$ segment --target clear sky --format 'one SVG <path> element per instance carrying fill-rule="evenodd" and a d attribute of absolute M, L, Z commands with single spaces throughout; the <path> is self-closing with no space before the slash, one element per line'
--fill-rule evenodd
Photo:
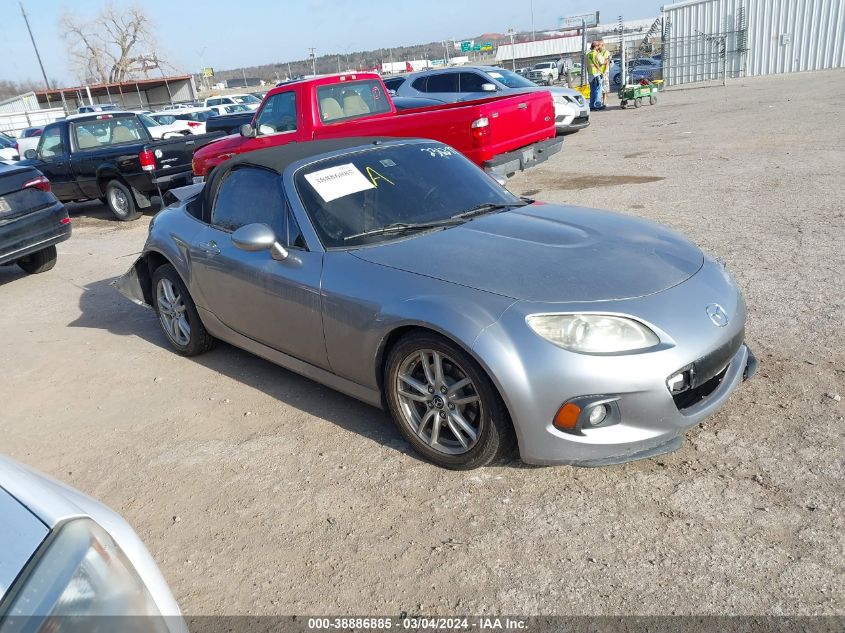
<path fill-rule="evenodd" d="M 203 65 L 223 69 L 306 58 L 310 46 L 316 47 L 318 54 L 341 53 L 473 36 L 487 32 L 505 32 L 508 27 L 530 31 L 532 3 L 536 30 L 556 28 L 558 17 L 601 10 L 601 23 L 614 22 L 621 13 L 627 20 L 658 16 L 663 0 L 228 0 L 144 0 L 138 4 L 146 9 L 153 22 L 159 46 L 159 55 L 183 72 L 197 72 Z M 106 0 L 23 0 L 49 78 L 65 86 L 79 83 L 67 62 L 66 47 L 58 28 L 59 15 L 70 10 L 76 15 L 94 15 Z M 40 80 L 41 76 L 17 0 L 0 0 L 0 21 L 3 43 L 0 55 L 0 79 Z M 113 0 L 114 6 L 127 6 L 123 0 Z"/>

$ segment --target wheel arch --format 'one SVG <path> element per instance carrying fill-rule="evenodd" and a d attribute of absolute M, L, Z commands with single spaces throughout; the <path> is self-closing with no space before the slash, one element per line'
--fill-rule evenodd
<path fill-rule="evenodd" d="M 184 283 L 185 281 L 178 269 L 167 257 L 160 252 L 155 250 L 150 250 L 136 260 L 135 269 L 144 298 L 147 304 L 152 306 L 154 301 L 153 294 L 152 281 L 155 270 L 164 265 L 170 264 L 174 268 Z"/>
<path fill-rule="evenodd" d="M 400 340 L 411 333 L 417 332 L 439 336 L 456 345 L 475 361 L 490 381 L 508 416 L 509 421 L 513 427 L 513 419 L 508 402 L 503 393 L 502 386 L 486 362 L 470 347 L 448 332 L 427 323 L 404 323 L 396 326 L 383 337 L 377 352 L 375 367 L 376 366 L 378 387 L 381 394 L 383 408 L 387 410 L 385 386 L 385 375 L 387 362 L 390 352 Z"/>

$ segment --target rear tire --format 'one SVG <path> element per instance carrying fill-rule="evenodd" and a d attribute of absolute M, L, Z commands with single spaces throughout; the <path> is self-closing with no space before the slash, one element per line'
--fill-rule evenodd
<path fill-rule="evenodd" d="M 420 455 L 440 467 L 456 470 L 469 470 L 490 464 L 513 446 L 514 432 L 507 410 L 492 382 L 474 359 L 456 344 L 434 333 L 419 332 L 406 335 L 391 350 L 388 356 L 384 378 L 385 395 L 390 412 L 401 433 Z"/>
<path fill-rule="evenodd" d="M 642 99 L 641 97 L 637 97 L 634 101 L 634 104 L 635 108 L 640 108 L 642 104 Z"/>
<path fill-rule="evenodd" d="M 57 259 L 57 251 L 55 246 L 48 247 L 17 260 L 18 266 L 27 273 L 32 274 L 39 274 L 50 270 L 55 266 Z"/>
<path fill-rule="evenodd" d="M 164 264 L 153 272 L 152 285 L 153 307 L 159 319 L 159 324 L 168 341 L 175 351 L 185 356 L 194 356 L 205 352 L 214 347 L 216 341 L 207 331 L 201 321 L 196 307 L 182 279 L 171 264 Z"/>
<path fill-rule="evenodd" d="M 657 102 L 657 97 L 654 95 L 650 95 L 649 98 L 649 104 L 651 105 L 655 105 Z"/>
<path fill-rule="evenodd" d="M 105 192 L 106 203 L 114 215 L 121 221 L 132 221 L 138 219 L 142 214 L 138 209 L 133 195 L 129 187 L 117 180 L 112 180 L 107 184 Z"/>

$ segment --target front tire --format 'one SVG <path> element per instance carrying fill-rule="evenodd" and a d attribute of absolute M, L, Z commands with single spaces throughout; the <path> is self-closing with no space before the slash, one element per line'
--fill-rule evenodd
<path fill-rule="evenodd" d="M 175 351 L 185 356 L 194 356 L 210 350 L 215 345 L 215 340 L 207 331 L 201 321 L 194 303 L 183 281 L 172 265 L 166 263 L 155 270 L 152 281 L 154 310 L 159 318 L 159 324 L 168 341 Z"/>
<path fill-rule="evenodd" d="M 112 180 L 107 185 L 105 192 L 105 196 L 106 202 L 113 214 L 121 221 L 132 221 L 138 219 L 142 214 L 138 209 L 133 195 L 129 188 L 124 184 L 117 180 Z"/>
<path fill-rule="evenodd" d="M 57 259 L 57 251 L 55 246 L 48 247 L 17 260 L 16 262 L 21 269 L 30 274 L 39 274 L 50 270 L 55 266 Z"/>
<path fill-rule="evenodd" d="M 416 451 L 436 465 L 453 470 L 469 470 L 490 464 L 512 447 L 514 438 L 513 428 L 505 406 L 492 383 L 478 363 L 462 349 L 447 339 L 432 333 L 414 333 L 400 340 L 389 353 L 384 380 L 388 407 L 399 430 Z"/>

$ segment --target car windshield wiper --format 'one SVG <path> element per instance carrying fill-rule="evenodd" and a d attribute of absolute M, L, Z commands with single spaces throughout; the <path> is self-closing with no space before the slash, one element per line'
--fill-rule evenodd
<path fill-rule="evenodd" d="M 424 230 L 433 228 L 457 225 L 461 223 L 460 219 L 452 218 L 448 219 L 424 223 L 396 223 L 344 237 L 344 241 L 347 241 L 363 237 L 396 233 L 401 233 L 411 231 Z"/>
<path fill-rule="evenodd" d="M 452 219 L 465 219 L 488 213 L 506 210 L 512 208 L 526 206 L 527 202 L 506 203 L 485 203 L 471 208 L 455 215 L 451 216 Z"/>

